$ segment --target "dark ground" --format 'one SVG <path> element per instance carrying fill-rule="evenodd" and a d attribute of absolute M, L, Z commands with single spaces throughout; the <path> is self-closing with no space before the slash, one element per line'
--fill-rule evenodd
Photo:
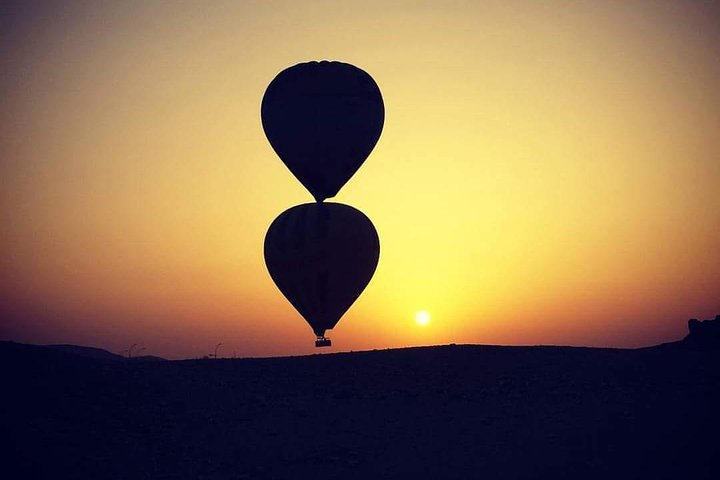
<path fill-rule="evenodd" d="M 676 479 L 720 478 L 720 351 L 694 351 L 677 344 L 638 350 L 544 347 L 444 346 L 289 358 L 140 362 L 94 359 L 41 347 L 2 342 L 0 346 L 2 454 L 4 478 L 152 479 L 443 478 L 523 479 L 546 478 L 601 478 Z"/>

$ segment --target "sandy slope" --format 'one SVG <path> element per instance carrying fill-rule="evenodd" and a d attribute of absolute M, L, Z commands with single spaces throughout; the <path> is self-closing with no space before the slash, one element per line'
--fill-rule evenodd
<path fill-rule="evenodd" d="M 96 360 L 31 346 L 3 343 L 0 348 L 3 389 L 1 417 L 7 469 L 25 469 L 25 477 L 69 478 L 236 479 L 267 478 L 487 478 L 492 479 L 577 478 L 719 478 L 720 376 L 718 352 L 698 352 L 672 346 L 640 350 L 589 349 L 558 347 L 447 346 L 275 359 L 210 360 L 139 363 Z"/>

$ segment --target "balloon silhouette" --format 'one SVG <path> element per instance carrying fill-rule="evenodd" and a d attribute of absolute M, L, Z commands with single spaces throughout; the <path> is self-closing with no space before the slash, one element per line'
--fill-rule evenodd
<path fill-rule="evenodd" d="M 266 265 L 273 280 L 284 295 L 309 324 L 317 336 L 316 346 L 330 346 L 330 341 L 324 337 L 325 331 L 333 328 L 366 287 L 373 275 L 379 259 L 379 237 L 371 221 L 360 211 L 352 207 L 337 203 L 309 203 L 293 207 L 280 214 L 272 223 L 265 237 L 264 252 Z"/>
<path fill-rule="evenodd" d="M 384 105 L 380 91 L 374 80 L 364 71 L 352 65 L 339 62 L 322 61 L 297 64 L 279 73 L 267 88 L 262 101 L 261 112 L 263 128 L 270 143 L 277 154 L 293 174 L 310 192 L 318 203 L 334 196 L 359 168 L 371 152 L 378 140 L 384 123 Z"/>

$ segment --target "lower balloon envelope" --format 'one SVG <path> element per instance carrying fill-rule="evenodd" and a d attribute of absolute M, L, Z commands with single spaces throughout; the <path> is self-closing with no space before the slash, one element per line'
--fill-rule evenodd
<path fill-rule="evenodd" d="M 318 337 L 323 337 L 326 330 L 333 328 L 366 287 L 373 275 L 379 259 L 379 237 L 371 221 L 360 211 L 352 207 L 337 203 L 312 203 L 292 207 L 277 217 L 270 226 L 265 238 L 264 251 L 266 265 L 273 280 L 284 295 L 310 325 Z"/>

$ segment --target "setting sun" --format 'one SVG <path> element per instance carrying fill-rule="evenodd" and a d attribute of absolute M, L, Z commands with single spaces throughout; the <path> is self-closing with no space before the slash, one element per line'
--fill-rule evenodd
<path fill-rule="evenodd" d="M 430 322 L 430 315 L 427 311 L 421 310 L 422 311 L 418 311 L 415 315 L 415 320 L 418 325 L 423 326 L 427 326 Z"/>

